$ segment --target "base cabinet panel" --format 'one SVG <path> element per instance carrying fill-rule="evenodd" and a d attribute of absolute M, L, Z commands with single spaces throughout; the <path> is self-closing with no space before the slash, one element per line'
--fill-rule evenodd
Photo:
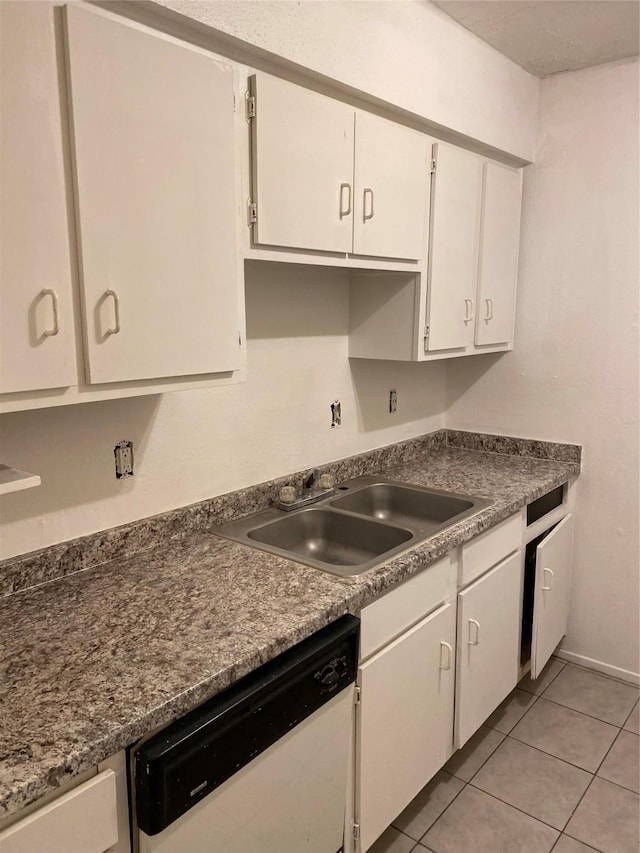
<path fill-rule="evenodd" d="M 573 515 L 567 515 L 538 546 L 536 552 L 536 567 L 531 664 L 531 678 L 537 678 L 566 632 L 569 606 L 573 531 Z"/>
<path fill-rule="evenodd" d="M 457 656 L 455 745 L 459 748 L 464 744 L 517 684 L 519 672 L 519 651 L 522 575 L 522 554 L 519 550 L 464 590 L 458 594 L 458 652 Z"/>
<path fill-rule="evenodd" d="M 454 685 L 455 605 L 445 604 L 387 646 L 360 667 L 358 676 L 361 698 L 356 717 L 356 818 L 360 826 L 361 850 L 365 852 L 446 761 L 452 752 L 452 732 Z"/>

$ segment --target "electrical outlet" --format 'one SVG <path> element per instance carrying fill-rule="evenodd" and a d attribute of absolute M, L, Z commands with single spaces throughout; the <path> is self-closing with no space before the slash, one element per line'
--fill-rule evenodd
<path fill-rule="evenodd" d="M 114 451 L 115 461 L 116 479 L 122 479 L 127 478 L 134 475 L 133 464 L 133 441 L 123 440 L 116 444 Z"/>
<path fill-rule="evenodd" d="M 397 392 L 394 388 L 389 391 L 389 413 L 395 413 L 397 410 Z"/>
<path fill-rule="evenodd" d="M 335 400 L 335 401 L 331 403 L 331 413 L 332 417 L 331 424 L 331 428 L 335 428 L 341 426 L 341 404 L 339 400 Z"/>

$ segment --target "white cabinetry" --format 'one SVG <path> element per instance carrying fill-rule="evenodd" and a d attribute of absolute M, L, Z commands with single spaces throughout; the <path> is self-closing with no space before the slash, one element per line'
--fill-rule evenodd
<path fill-rule="evenodd" d="M 92 383 L 190 375 L 234 370 L 240 366 L 235 243 L 234 101 L 233 69 L 203 52 L 84 8 L 67 6 L 70 87 L 76 176 L 78 233 L 88 372 Z"/>
<path fill-rule="evenodd" d="M 231 65 L 204 51 L 91 6 L 70 4 L 64 10 L 52 3 L 1 3 L 2 139 L 0 338 L 0 412 L 238 382 L 243 365 L 243 293 L 238 248 L 240 177 L 238 147 L 245 121 L 237 108 L 239 81 Z"/>
<path fill-rule="evenodd" d="M 475 344 L 480 347 L 507 343 L 513 340 L 516 287 L 522 191 L 522 172 L 495 162 L 485 161 L 484 166 L 481 228 L 476 309 Z"/>
<path fill-rule="evenodd" d="M 519 672 L 520 607 L 522 583 L 522 553 L 518 551 L 458 594 L 458 649 L 456 683 L 456 711 L 455 746 L 461 747 L 517 684 Z"/>
<path fill-rule="evenodd" d="M 567 515 L 542 541 L 536 548 L 536 565 L 532 646 L 531 653 L 531 678 L 537 678 L 556 647 L 566 633 L 569 605 L 573 532 L 573 515 Z"/>
<path fill-rule="evenodd" d="M 425 336 L 425 350 L 441 350 L 465 347 L 473 342 L 474 317 L 476 289 L 482 192 L 482 161 L 478 156 L 449 145 L 437 143 L 432 146 L 434 169 L 431 188 L 431 207 L 428 272 L 427 277 L 428 297 L 427 320 L 428 332 Z"/>
<path fill-rule="evenodd" d="M 76 373 L 69 228 L 63 152 L 63 131 L 59 106 L 59 91 L 64 82 L 58 78 L 53 9 L 37 3 L 5 3 L 0 3 L 0 74 L 2 81 L 0 96 L 0 168 L 2 185 L 0 197 L 0 393 L 60 388 L 77 384 Z"/>
<path fill-rule="evenodd" d="M 106 769 L 32 812 L 0 832 L 0 853 L 35 853 L 40 850 L 49 853 L 102 853 L 115 848 L 119 841 L 116 785 L 116 773 L 110 769 Z"/>
<path fill-rule="evenodd" d="M 348 253 L 352 246 L 354 111 L 349 106 L 282 80 L 258 73 L 251 80 L 252 91 L 257 107 L 252 123 L 252 149 L 253 171 L 252 201 L 260 212 L 253 227 L 254 242 L 262 244 L 330 252 Z"/>
<path fill-rule="evenodd" d="M 447 144 L 434 141 L 431 150 L 433 171 L 431 178 L 427 269 L 415 274 L 389 272 L 372 280 L 363 273 L 353 278 L 350 293 L 350 329 L 349 352 L 350 357 L 417 361 L 511 349 L 513 338 L 522 177 L 521 171 Z"/>
<path fill-rule="evenodd" d="M 360 850 L 366 850 L 446 761 L 452 752 L 455 649 L 455 599 L 456 563 L 450 555 L 364 608 L 361 614 L 361 661 L 356 682 L 361 696 L 356 709 L 355 822 L 360 826 Z"/>
<path fill-rule="evenodd" d="M 358 110 L 356 115 L 355 158 L 355 181 L 353 252 L 359 255 L 414 259 L 422 258 L 426 249 L 425 232 L 425 213 L 428 194 L 428 151 L 427 138 L 421 134 L 370 114 Z"/>
<path fill-rule="evenodd" d="M 362 698 L 357 719 L 357 753 L 359 757 L 356 784 L 362 850 L 367 849 L 446 761 L 451 753 L 454 688 L 455 605 L 446 603 L 382 650 L 360 667 L 358 678 Z"/>
<path fill-rule="evenodd" d="M 268 75 L 258 74 L 251 78 L 251 89 L 256 111 L 252 121 L 252 151 L 253 171 L 252 202 L 255 206 L 254 244 L 301 250 L 416 260 L 423 256 L 428 184 L 428 139 L 418 132 L 350 107 L 340 102 Z"/>

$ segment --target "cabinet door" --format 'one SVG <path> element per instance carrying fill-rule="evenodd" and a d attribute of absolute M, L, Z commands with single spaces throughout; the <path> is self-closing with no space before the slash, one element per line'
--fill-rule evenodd
<path fill-rule="evenodd" d="M 430 351 L 464 347 L 473 342 L 482 186 L 482 161 L 478 156 L 451 146 L 438 143 L 433 145 L 433 159 L 437 162 L 432 180 L 428 273 L 428 347 Z"/>
<path fill-rule="evenodd" d="M 569 602 L 573 532 L 573 515 L 567 515 L 536 548 L 536 569 L 531 666 L 531 678 L 537 678 L 562 638 L 566 634 Z"/>
<path fill-rule="evenodd" d="M 352 239 L 354 112 L 351 107 L 298 86 L 266 75 L 258 74 L 251 79 L 252 91 L 256 99 L 256 115 L 252 122 L 252 145 L 253 167 L 252 201 L 257 205 L 257 218 L 253 232 L 254 242 L 267 245 L 332 252 L 347 253 L 352 251 Z"/>
<path fill-rule="evenodd" d="M 455 742 L 457 747 L 461 747 L 517 684 L 519 670 L 520 605 L 522 582 L 522 556 L 520 551 L 505 560 L 458 595 L 458 647 L 456 681 L 456 713 Z"/>
<path fill-rule="evenodd" d="M 89 382 L 101 383 L 230 371 L 240 367 L 236 231 L 233 69 L 204 52 L 95 10 L 69 5 L 66 9 L 77 194 L 77 216 Z"/>
<path fill-rule="evenodd" d="M 358 683 L 361 689 L 361 700 L 357 710 L 356 772 L 357 776 L 356 815 L 360 826 L 362 851 L 367 849 L 446 761 L 452 751 L 454 676 L 455 609 L 452 604 L 446 604 L 383 649 L 359 668 Z"/>
<path fill-rule="evenodd" d="M 1 179 L 0 206 L 1 234 L 0 257 L 0 392 L 7 393 L 69 386 L 77 383 L 72 302 L 69 232 L 66 198 L 60 103 L 53 6 L 37 3 L 1 3 L 0 8 L 0 74 L 2 81 L 0 97 L 0 167 Z"/>
<path fill-rule="evenodd" d="M 427 240 L 425 229 L 428 194 L 430 144 L 423 134 L 364 112 L 357 112 L 356 117 L 355 146 L 355 185 L 354 254 L 407 259 L 420 259 L 425 252 Z"/>
<path fill-rule="evenodd" d="M 510 342 L 513 337 L 522 187 L 522 172 L 494 162 L 485 162 L 484 169 L 477 312 L 475 339 L 477 345 L 486 345 Z"/>

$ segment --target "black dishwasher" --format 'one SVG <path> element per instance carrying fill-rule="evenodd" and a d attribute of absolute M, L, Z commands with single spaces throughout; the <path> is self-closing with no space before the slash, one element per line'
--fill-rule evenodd
<path fill-rule="evenodd" d="M 314 736 L 318 743 L 340 742 L 340 747 L 330 776 L 340 778 L 344 768 L 344 785 L 346 791 L 346 763 L 351 733 L 352 698 L 344 690 L 355 681 L 358 656 L 359 619 L 346 615 L 248 675 L 227 690 L 186 715 L 131 751 L 135 821 L 134 836 L 140 850 L 164 850 L 161 836 L 172 833 L 169 849 L 180 846 L 196 852 L 202 834 L 202 850 L 217 850 L 211 839 L 221 820 L 209 806 L 234 780 L 256 768 L 256 779 L 263 752 L 274 763 L 280 743 L 294 750 L 291 732 L 310 726 L 326 705 L 345 693 L 344 710 L 331 710 L 335 717 L 328 734 L 320 729 Z M 332 839 L 315 847 L 313 841 L 291 852 L 316 849 L 334 853 L 340 847 L 344 808 L 344 802 L 336 811 Z M 267 851 L 271 842 L 259 834 L 264 830 L 252 829 L 255 844 Z M 302 831 L 310 836 L 314 818 L 312 814 Z M 190 826 L 190 809 L 201 826 Z M 237 815 L 236 823 L 245 825 L 248 815 Z M 206 805 L 210 812 L 210 821 L 200 813 Z M 295 763 L 298 753 L 293 751 L 286 761 Z M 309 802 L 310 813 L 317 809 L 317 803 Z M 327 755 L 322 755 L 318 765 L 326 763 Z M 228 823 L 228 803 L 223 810 Z M 326 831 L 316 830 L 316 838 Z M 339 833 L 338 846 L 332 846 Z M 256 805 L 247 804 L 247 811 Z"/>

